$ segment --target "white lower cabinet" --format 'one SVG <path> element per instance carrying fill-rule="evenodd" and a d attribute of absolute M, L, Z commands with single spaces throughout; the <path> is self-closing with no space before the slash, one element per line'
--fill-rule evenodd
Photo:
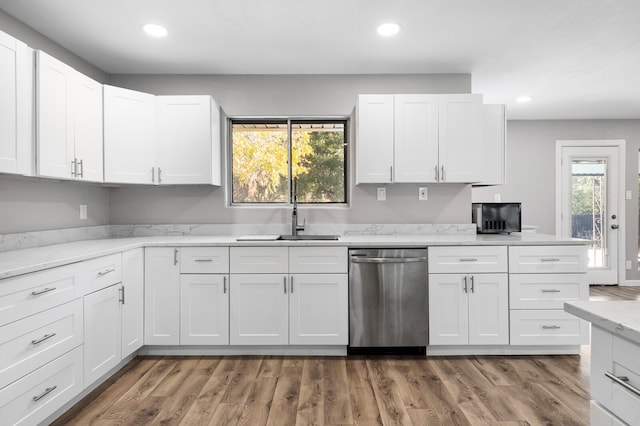
<path fill-rule="evenodd" d="M 83 388 L 83 347 L 79 346 L 34 371 L 0 390 L 0 417 L 4 425 L 33 425 L 38 424 L 44 420 L 81 392 Z"/>
<path fill-rule="evenodd" d="M 124 359 L 143 346 L 144 338 L 144 248 L 130 250 L 122 253 L 122 286 L 120 299 L 121 307 L 121 320 L 122 324 L 121 333 L 121 357 Z"/>
<path fill-rule="evenodd" d="M 121 360 L 121 340 L 120 285 L 114 285 L 90 294 L 84 297 L 84 319 L 85 323 L 84 332 L 84 373 L 85 387 L 92 383 L 117 365 Z"/>
<path fill-rule="evenodd" d="M 509 343 L 508 292 L 508 283 L 507 274 L 429 274 L 429 344 L 434 345 L 493 345 Z"/>
<path fill-rule="evenodd" d="M 229 345 L 229 305 L 228 276 L 216 274 L 181 274 L 180 279 L 180 345 Z"/>
<path fill-rule="evenodd" d="M 178 258 L 179 252 L 178 248 L 165 247 L 153 247 L 145 249 L 145 273 L 144 314 L 144 340 L 147 345 L 178 345 L 180 340 L 180 271 Z"/>

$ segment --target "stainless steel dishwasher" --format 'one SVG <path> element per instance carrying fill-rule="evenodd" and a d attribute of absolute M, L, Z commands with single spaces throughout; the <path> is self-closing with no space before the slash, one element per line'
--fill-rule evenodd
<path fill-rule="evenodd" d="M 349 346 L 352 353 L 357 352 L 356 348 L 399 348 L 420 347 L 425 349 L 428 342 L 428 292 L 427 249 L 350 249 L 349 254 L 349 303 L 350 331 Z"/>

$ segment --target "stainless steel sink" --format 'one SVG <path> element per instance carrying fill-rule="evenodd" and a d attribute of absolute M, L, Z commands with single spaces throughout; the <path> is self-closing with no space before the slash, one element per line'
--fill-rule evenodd
<path fill-rule="evenodd" d="M 278 240 L 300 241 L 305 240 L 310 240 L 335 241 L 339 240 L 339 235 L 279 235 Z"/>

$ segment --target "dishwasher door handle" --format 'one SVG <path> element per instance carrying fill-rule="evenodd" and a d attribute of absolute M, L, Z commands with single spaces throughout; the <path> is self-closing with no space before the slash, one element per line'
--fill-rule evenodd
<path fill-rule="evenodd" d="M 356 263 L 370 263 L 374 264 L 393 263 L 409 263 L 426 262 L 428 257 L 417 257 L 397 258 L 375 257 L 368 258 L 364 257 L 351 257 L 351 262 Z"/>

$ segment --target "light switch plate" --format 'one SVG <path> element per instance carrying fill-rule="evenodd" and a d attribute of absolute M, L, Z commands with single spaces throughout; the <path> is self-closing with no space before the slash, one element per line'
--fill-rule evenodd
<path fill-rule="evenodd" d="M 626 200 L 631 200 L 632 198 L 632 191 L 630 190 L 626 190 Z"/>
<path fill-rule="evenodd" d="M 80 213 L 80 219 L 82 220 L 86 220 L 88 217 L 87 205 L 80 205 L 79 211 Z"/>
<path fill-rule="evenodd" d="M 625 263 L 626 270 L 631 270 L 632 268 L 632 264 L 631 260 L 626 260 L 626 265 Z"/>
<path fill-rule="evenodd" d="M 426 187 L 419 187 L 419 200 L 422 201 L 428 200 L 428 188 Z"/>
<path fill-rule="evenodd" d="M 384 187 L 378 187 L 377 190 L 377 200 L 380 201 L 385 201 L 386 199 L 386 188 Z"/>
<path fill-rule="evenodd" d="M 495 193 L 494 196 L 494 202 L 501 202 L 501 193 Z"/>

